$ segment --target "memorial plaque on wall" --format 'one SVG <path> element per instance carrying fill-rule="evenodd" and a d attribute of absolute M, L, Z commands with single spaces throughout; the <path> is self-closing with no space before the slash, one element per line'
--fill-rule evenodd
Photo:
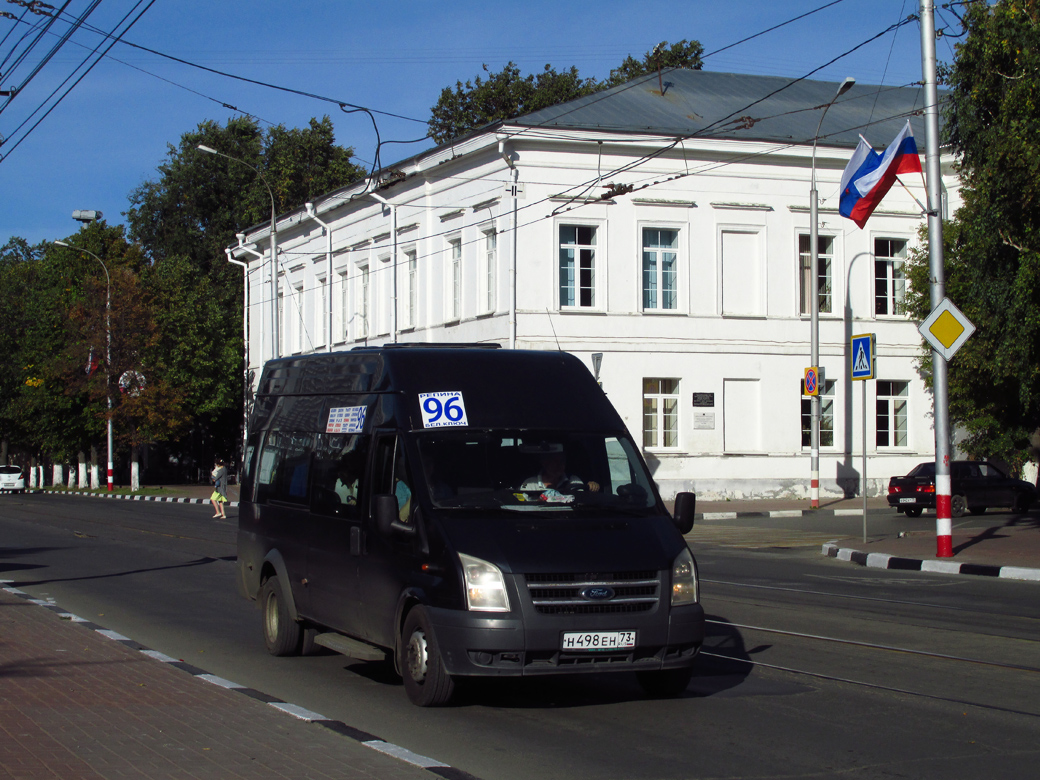
<path fill-rule="evenodd" d="M 714 407 L 714 393 L 706 392 L 696 392 L 692 393 L 693 407 Z"/>
<path fill-rule="evenodd" d="M 694 430 L 714 430 L 715 426 L 715 412 L 694 412 Z"/>

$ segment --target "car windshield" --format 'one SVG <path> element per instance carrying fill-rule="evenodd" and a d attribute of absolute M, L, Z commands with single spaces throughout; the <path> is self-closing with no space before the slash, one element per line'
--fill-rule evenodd
<path fill-rule="evenodd" d="M 421 433 L 417 440 L 422 469 L 433 505 L 442 508 L 498 509 L 517 512 L 572 512 L 584 506 L 644 511 L 656 507 L 656 498 L 648 475 L 630 439 L 613 435 L 533 431 L 447 431 L 441 430 Z"/>
<path fill-rule="evenodd" d="M 16 466 L 0 466 L 0 474 L 5 475 L 21 475 L 21 469 Z"/>

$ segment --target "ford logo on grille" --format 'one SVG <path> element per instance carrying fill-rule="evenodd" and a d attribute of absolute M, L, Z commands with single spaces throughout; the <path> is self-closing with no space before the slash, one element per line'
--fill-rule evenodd
<path fill-rule="evenodd" d="M 607 600 L 612 599 L 615 595 L 613 588 L 599 586 L 585 588 L 581 592 L 581 596 L 588 600 Z"/>

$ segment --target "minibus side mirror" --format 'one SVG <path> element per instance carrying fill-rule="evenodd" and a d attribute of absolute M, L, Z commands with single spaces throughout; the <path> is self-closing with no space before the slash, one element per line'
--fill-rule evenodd
<path fill-rule="evenodd" d="M 676 495 L 674 505 L 673 521 L 681 534 L 685 535 L 691 531 L 694 524 L 696 504 L 696 497 L 694 493 L 690 492 L 681 492 Z"/>
<path fill-rule="evenodd" d="M 392 494 L 381 494 L 373 496 L 375 520 L 378 531 L 385 536 L 390 536 L 394 531 L 410 536 L 416 533 L 414 525 L 404 523 L 399 520 L 399 506 L 397 496 Z"/>

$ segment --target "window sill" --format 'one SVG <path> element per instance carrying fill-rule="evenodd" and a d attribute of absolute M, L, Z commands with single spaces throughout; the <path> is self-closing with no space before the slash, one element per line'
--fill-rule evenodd
<path fill-rule="evenodd" d="M 642 309 L 640 313 L 649 316 L 662 316 L 667 317 L 682 316 L 686 316 L 686 312 L 679 309 Z"/>
<path fill-rule="evenodd" d="M 575 314 L 598 315 L 604 315 L 608 313 L 601 308 L 572 306 L 564 307 L 558 307 L 558 313 L 563 314 Z"/>

